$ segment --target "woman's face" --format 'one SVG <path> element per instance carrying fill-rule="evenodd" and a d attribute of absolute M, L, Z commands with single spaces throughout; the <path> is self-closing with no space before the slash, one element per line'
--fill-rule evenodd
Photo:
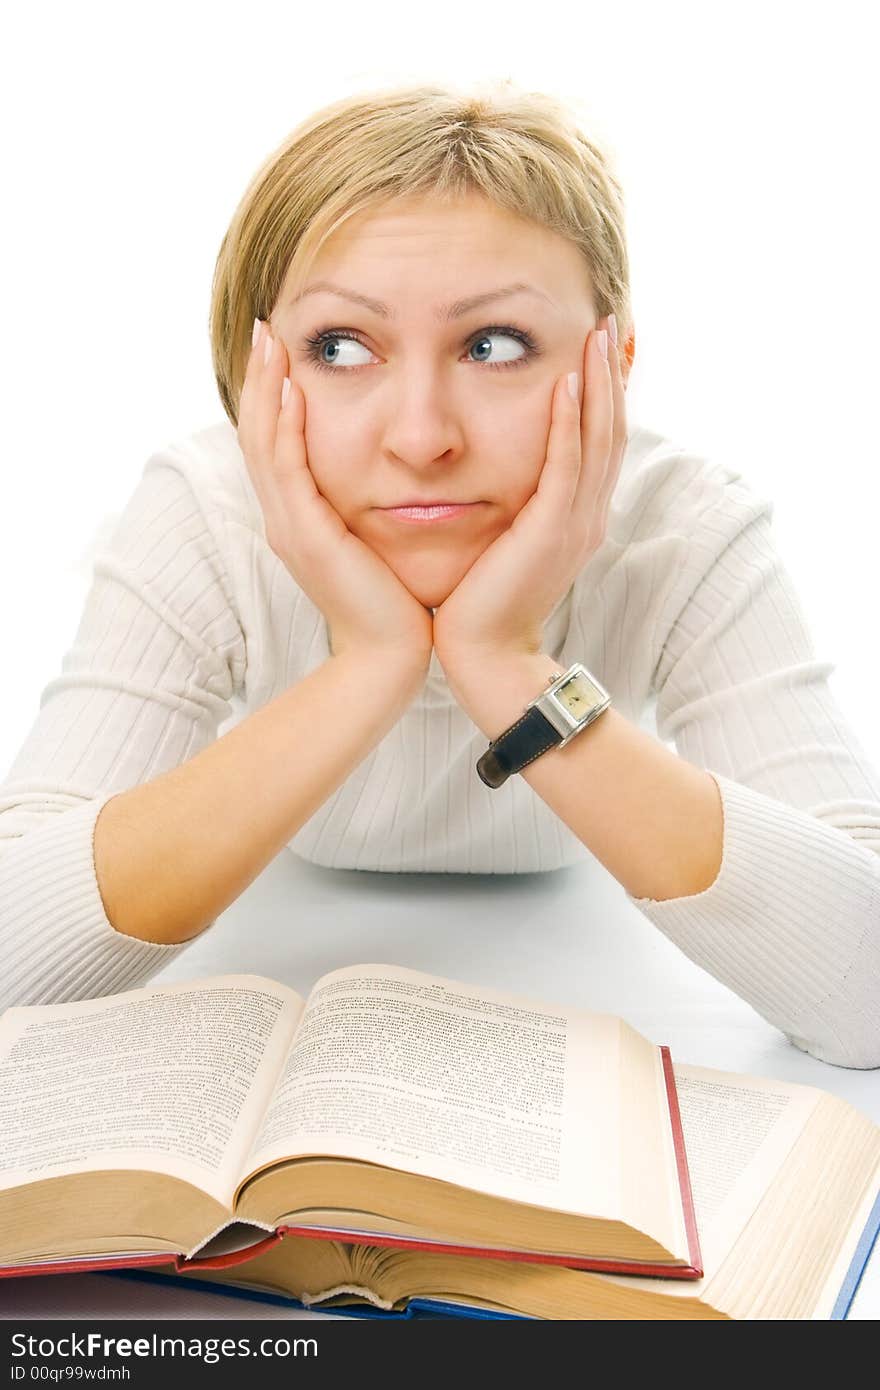
<path fill-rule="evenodd" d="M 315 483 L 352 532 L 379 554 L 416 598 L 433 609 L 440 605 L 483 551 L 509 527 L 536 487 L 545 456 L 554 382 L 567 370 L 582 372 L 585 338 L 596 321 L 586 267 L 579 251 L 563 236 L 512 215 L 475 193 L 447 207 L 431 197 L 398 200 L 354 218 L 326 242 L 312 268 L 304 293 L 295 301 L 286 283 L 270 318 L 272 331 L 285 342 L 292 375 L 306 398 L 306 449 Z M 476 503 L 454 518 L 416 525 L 390 515 L 387 509 L 411 503 L 452 502 Z M 374 301 L 371 307 L 329 290 L 328 284 Z M 490 293 L 516 284 L 532 286 L 503 296 Z M 471 308 L 458 303 L 480 295 L 487 302 Z"/>

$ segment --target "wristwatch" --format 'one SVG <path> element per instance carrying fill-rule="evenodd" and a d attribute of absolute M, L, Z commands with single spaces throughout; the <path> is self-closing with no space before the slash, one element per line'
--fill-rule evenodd
<path fill-rule="evenodd" d="M 517 772 L 553 747 L 563 747 L 608 708 L 611 702 L 611 696 L 582 663 L 575 663 L 563 673 L 554 673 L 548 679 L 548 688 L 527 706 L 523 715 L 492 742 L 476 764 L 477 772 L 484 783 L 492 789 L 500 787 L 512 773 Z"/>

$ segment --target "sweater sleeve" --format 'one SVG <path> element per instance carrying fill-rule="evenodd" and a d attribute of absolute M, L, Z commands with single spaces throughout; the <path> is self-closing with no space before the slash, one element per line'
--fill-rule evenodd
<path fill-rule="evenodd" d="M 659 901 L 629 897 L 646 916 L 692 960 L 739 995 L 800 1048 L 826 1063 L 857 1068 L 880 1067 L 880 777 L 836 703 L 827 681 L 835 666 L 817 659 L 798 596 L 775 547 L 771 526 L 772 504 L 733 486 L 723 504 L 701 519 L 672 602 L 654 682 L 658 734 L 688 760 L 712 773 L 720 793 L 724 816 L 723 859 L 715 883 L 695 895 Z"/>
<path fill-rule="evenodd" d="M 100 810 L 115 795 L 186 761 L 216 737 L 219 723 L 231 712 L 230 698 L 244 671 L 244 643 L 214 532 L 222 533 L 222 520 L 212 523 L 171 455 L 157 454 L 148 460 L 139 483 L 93 567 L 92 582 L 72 645 L 62 660 L 60 673 L 43 689 L 37 718 L 0 787 L 0 1007 L 67 1001 L 110 994 L 140 985 L 189 944 L 165 945 L 128 937 L 115 930 L 105 912 L 94 867 L 93 832 Z"/>

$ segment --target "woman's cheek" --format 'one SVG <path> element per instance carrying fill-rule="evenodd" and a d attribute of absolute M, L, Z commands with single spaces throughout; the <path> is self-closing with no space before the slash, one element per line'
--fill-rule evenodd
<path fill-rule="evenodd" d="M 524 454 L 521 443 L 508 468 L 508 473 L 510 481 L 507 493 L 514 515 L 520 511 L 537 489 L 544 461 L 543 454 L 539 459 L 534 452 Z"/>
<path fill-rule="evenodd" d="M 505 479 L 505 496 L 518 503 L 518 511 L 536 489 L 544 462 L 549 431 L 549 408 L 545 411 L 544 394 L 538 400 L 522 402 L 521 409 L 506 412 L 505 417 L 497 422 L 491 438 L 484 438 L 484 457 L 496 459 L 495 476 Z"/>
<path fill-rule="evenodd" d="M 351 489 L 351 482 L 357 471 L 357 460 L 354 454 L 354 443 L 344 432 L 323 423 L 317 418 L 310 424 L 307 416 L 305 432 L 306 453 L 310 471 L 320 492 L 342 514 L 347 500 L 346 495 Z"/>

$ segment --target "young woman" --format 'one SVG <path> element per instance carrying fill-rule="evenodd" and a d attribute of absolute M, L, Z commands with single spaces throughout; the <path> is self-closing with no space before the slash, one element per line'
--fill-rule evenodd
<path fill-rule="evenodd" d="M 770 530 L 772 506 L 735 473 L 626 423 L 625 388 L 635 348 L 621 191 L 605 157 L 554 98 L 508 90 L 473 97 L 422 85 L 347 98 L 303 122 L 255 175 L 223 240 L 210 313 L 215 374 L 227 419 L 154 453 L 95 570 L 80 630 L 0 791 L 0 974 L 3 1004 L 62 1001 L 138 986 L 214 921 L 285 845 L 316 864 L 362 869 L 507 873 L 552 869 L 596 855 L 644 914 L 689 956 L 815 1057 L 848 1067 L 880 1066 L 880 779 L 834 702 Z M 659 739 L 636 724 L 654 700 Z M 235 706 L 245 717 L 217 738 Z"/>

